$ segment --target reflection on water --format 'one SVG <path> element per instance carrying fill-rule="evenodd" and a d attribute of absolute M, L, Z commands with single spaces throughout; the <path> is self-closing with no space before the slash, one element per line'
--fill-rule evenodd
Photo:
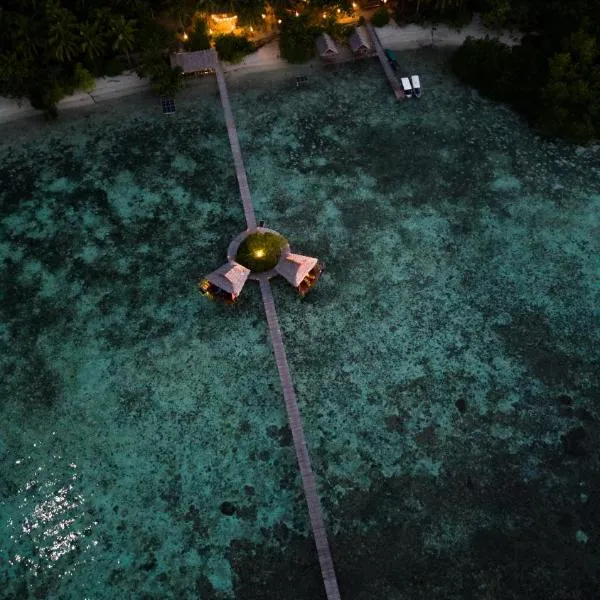
<path fill-rule="evenodd" d="M 93 528 L 98 522 L 90 520 L 84 509 L 85 498 L 81 491 L 76 463 L 68 462 L 60 455 L 53 455 L 48 459 L 43 458 L 43 443 L 34 443 L 35 454 L 14 460 L 13 477 L 18 486 L 13 503 L 17 513 L 8 517 L 6 521 L 10 542 L 8 561 L 11 566 L 19 565 L 37 576 L 43 569 L 63 568 L 59 560 L 71 552 L 70 560 L 65 561 L 64 575 L 69 574 L 76 563 L 77 553 L 81 556 L 99 543 L 90 538 Z M 3 513 L 8 507 L 3 503 Z"/>

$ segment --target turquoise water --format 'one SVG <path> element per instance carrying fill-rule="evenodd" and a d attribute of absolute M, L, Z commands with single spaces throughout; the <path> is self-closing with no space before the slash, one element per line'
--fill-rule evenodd
<path fill-rule="evenodd" d="M 301 300 L 285 282 L 274 282 L 274 293 L 327 521 L 343 599 L 594 598 L 598 590 L 600 335 L 600 147 L 576 148 L 538 139 L 514 114 L 459 85 L 448 72 L 444 54 L 425 50 L 398 54 L 402 65 L 422 76 L 423 99 L 397 105 L 375 60 L 310 72 L 309 86 L 296 90 L 291 72 L 231 79 L 230 92 L 257 217 L 286 236 L 295 252 L 320 257 L 327 269 L 314 292 Z M 1 235 L 0 578 L 2 599 L 214 598 L 316 600 L 324 596 L 258 288 L 249 282 L 235 308 L 214 305 L 197 295 L 196 281 L 224 262 L 228 241 L 245 227 L 216 82 L 207 80 L 186 90 L 167 119 L 151 97 L 129 98 L 56 123 L 5 127 L 0 154 Z"/>

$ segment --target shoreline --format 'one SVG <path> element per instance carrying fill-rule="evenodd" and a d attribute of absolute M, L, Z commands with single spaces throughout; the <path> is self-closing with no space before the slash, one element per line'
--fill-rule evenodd
<path fill-rule="evenodd" d="M 387 25 L 376 30 L 382 44 L 395 51 L 410 50 L 428 47 L 439 48 L 452 48 L 460 46 L 468 36 L 479 38 L 491 37 L 509 45 L 519 44 L 521 35 L 508 32 L 496 32 L 486 29 L 476 16 L 471 23 L 460 30 L 456 30 L 444 25 L 436 26 L 436 30 L 422 25 L 412 25 L 399 26 L 393 20 Z M 79 92 L 65 98 L 58 103 L 59 113 L 76 111 L 93 107 L 98 104 L 119 99 L 142 92 L 151 93 L 148 79 L 140 79 L 133 71 L 114 77 L 104 77 L 96 79 L 96 86 L 91 93 Z M 236 64 L 223 63 L 223 70 L 228 79 L 236 81 L 246 75 L 255 75 L 263 72 L 288 70 L 301 72 L 322 64 L 318 57 L 300 65 L 290 64 L 279 57 L 278 41 L 274 40 Z M 42 112 L 32 107 L 26 99 L 19 102 L 0 96 L 0 127 L 21 122 L 25 119 L 31 118 L 45 122 Z M 353 59 L 348 51 L 348 57 L 343 56 L 337 63 L 347 62 Z"/>

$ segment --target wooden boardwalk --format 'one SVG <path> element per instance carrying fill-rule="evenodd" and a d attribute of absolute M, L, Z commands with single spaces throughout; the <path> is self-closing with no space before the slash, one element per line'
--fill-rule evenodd
<path fill-rule="evenodd" d="M 384 49 L 372 24 L 367 22 L 365 25 L 368 31 L 377 53 L 379 59 L 397 100 L 403 100 L 405 97 L 401 84 L 393 70 L 386 55 L 385 54 Z"/>
<path fill-rule="evenodd" d="M 340 600 L 340 595 L 318 495 L 315 477 L 311 465 L 293 384 L 289 370 L 284 346 L 271 288 L 267 278 L 260 280 L 260 287 L 274 353 L 283 391 L 286 409 L 291 430 L 305 494 L 307 501 L 310 520 L 325 588 L 327 600 Z M 243 163 L 240 147 L 225 80 L 221 65 L 215 52 L 215 70 L 224 113 L 246 220 L 248 229 L 256 228 L 256 220 L 245 169 Z"/>
<path fill-rule="evenodd" d="M 340 600 L 340 595 L 317 490 L 315 477 L 312 469 L 295 392 L 288 366 L 284 345 L 270 284 L 267 280 L 260 280 L 260 287 L 274 353 L 282 387 L 286 409 L 301 475 L 309 512 L 309 516 L 314 537 L 326 592 L 327 600 Z"/>
<path fill-rule="evenodd" d="M 215 71 L 222 105 L 228 132 L 229 139 L 234 161 L 235 169 L 240 191 L 246 221 L 248 229 L 254 229 L 256 226 L 256 220 L 245 169 L 235 123 L 229 100 L 228 92 L 221 64 L 215 52 Z"/>

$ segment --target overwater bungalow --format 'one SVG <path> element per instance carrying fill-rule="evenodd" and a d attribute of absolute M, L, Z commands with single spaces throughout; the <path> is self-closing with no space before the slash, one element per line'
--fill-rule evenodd
<path fill-rule="evenodd" d="M 282 257 L 276 267 L 276 271 L 286 279 L 291 285 L 295 287 L 300 295 L 303 296 L 311 289 L 318 280 L 323 270 L 323 267 L 316 258 L 290 253 Z"/>
<path fill-rule="evenodd" d="M 217 59 L 215 49 L 208 49 L 191 52 L 179 52 L 170 56 L 170 63 L 172 67 L 179 66 L 185 75 L 200 75 L 208 73 L 214 73 L 215 69 L 215 63 Z"/>
<path fill-rule="evenodd" d="M 317 37 L 316 42 L 315 41 L 318 54 L 321 59 L 325 61 L 331 61 L 336 59 L 339 55 L 339 51 L 335 43 L 331 37 L 327 33 L 323 33 Z"/>
<path fill-rule="evenodd" d="M 350 36 L 348 42 L 354 57 L 368 56 L 374 51 L 367 31 L 364 26 L 357 26 Z"/>
<path fill-rule="evenodd" d="M 227 304 L 233 304 L 237 299 L 250 273 L 250 270 L 234 261 L 230 261 L 205 277 L 198 285 L 200 292 L 205 296 L 211 299 L 221 301 Z"/>

